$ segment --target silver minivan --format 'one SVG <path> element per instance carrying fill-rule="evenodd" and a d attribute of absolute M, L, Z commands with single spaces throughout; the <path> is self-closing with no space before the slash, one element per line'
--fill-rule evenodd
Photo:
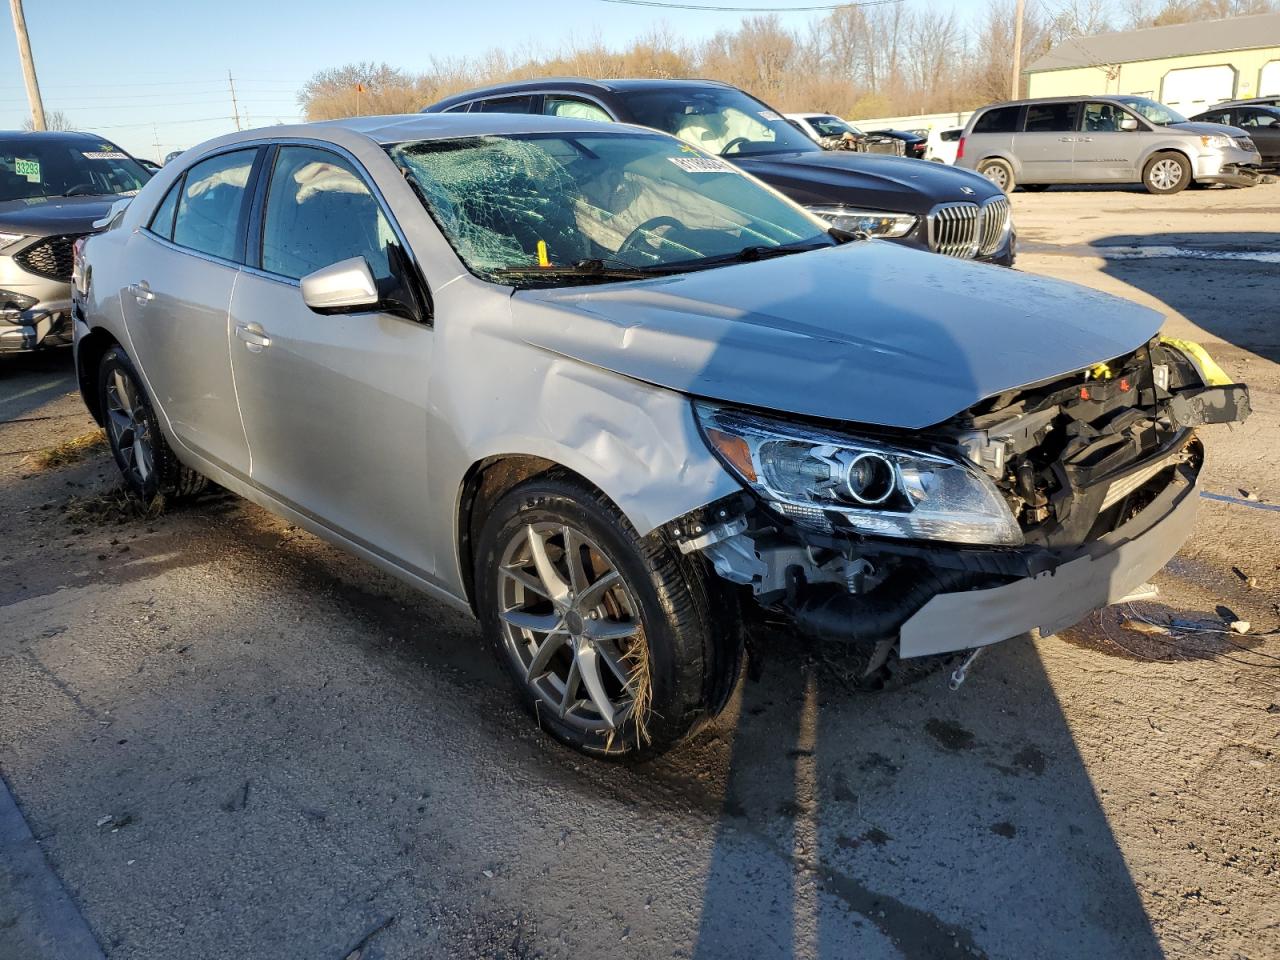
<path fill-rule="evenodd" d="M 646 754 L 674 745 L 723 707 L 739 679 L 747 627 L 769 622 L 838 644 L 859 685 L 880 689 L 957 656 L 957 685 L 976 649 L 1038 627 L 1048 633 L 1130 593 L 1171 557 L 1193 529 L 1204 453 L 1195 427 L 1246 415 L 1247 389 L 1227 382 L 1198 347 L 1161 340 L 1159 313 L 1082 287 L 908 248 L 836 229 L 722 159 L 654 130 L 568 118 L 470 113 L 363 118 L 235 133 L 186 151 L 78 251 L 74 301 L 76 364 L 85 403 L 106 432 L 125 483 L 142 498 L 193 496 L 209 478 L 481 620 L 482 634 L 543 729 L 590 754 Z"/>
<path fill-rule="evenodd" d="M 1142 96 L 1121 95 L 1036 99 L 997 104 L 977 110 L 970 119 L 958 149 L 956 165 L 980 171 L 1008 193 L 1016 187 L 1042 190 L 1053 184 L 1140 183 L 1154 194 L 1173 194 L 1193 183 L 1249 186 L 1258 182 L 1261 156 L 1244 130 L 1219 124 L 1190 122 L 1170 108 Z"/>

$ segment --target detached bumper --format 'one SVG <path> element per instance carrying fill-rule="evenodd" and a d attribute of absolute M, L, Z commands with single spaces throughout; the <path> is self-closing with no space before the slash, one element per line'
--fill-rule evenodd
<path fill-rule="evenodd" d="M 1123 598 L 1161 569 L 1191 535 L 1197 513 L 1200 489 L 1199 477 L 1180 467 L 1174 480 L 1137 517 L 1084 548 L 1053 571 L 992 588 L 936 595 L 900 627 L 900 656 L 904 658 L 949 652 L 992 644 L 1038 628 L 1045 635 L 1073 625 L 1093 611 Z"/>
<path fill-rule="evenodd" d="M 1233 186 L 1242 187 L 1254 186 L 1261 182 L 1263 174 L 1258 164 L 1260 159 L 1255 156 L 1252 163 L 1242 164 L 1230 163 L 1224 164 L 1210 172 L 1195 175 L 1194 179 L 1198 182 L 1211 183 L 1221 183 Z"/>

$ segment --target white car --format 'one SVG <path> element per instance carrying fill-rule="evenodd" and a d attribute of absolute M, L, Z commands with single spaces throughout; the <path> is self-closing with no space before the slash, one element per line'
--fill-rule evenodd
<path fill-rule="evenodd" d="M 786 118 L 795 121 L 806 135 L 817 141 L 831 137 L 839 138 L 847 133 L 858 138 L 866 137 L 865 132 L 844 120 L 831 114 L 817 113 L 787 113 Z"/>
<path fill-rule="evenodd" d="M 959 141 L 963 133 L 964 127 L 952 127 L 948 128 L 934 128 L 929 131 L 925 155 L 926 160 L 953 165 L 956 160 Z"/>

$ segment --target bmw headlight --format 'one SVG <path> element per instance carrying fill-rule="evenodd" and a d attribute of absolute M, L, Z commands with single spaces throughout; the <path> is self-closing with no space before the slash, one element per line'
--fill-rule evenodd
<path fill-rule="evenodd" d="M 909 235 L 920 220 L 916 215 L 850 208 L 842 205 L 813 205 L 806 208 L 838 229 L 851 233 L 860 233 L 875 238 L 893 239 Z"/>
<path fill-rule="evenodd" d="M 844 529 L 866 535 L 1012 547 L 1023 543 L 1022 531 L 992 479 L 962 462 L 928 452 L 786 422 L 704 402 L 695 402 L 695 415 L 710 447 L 727 468 L 774 510 L 798 524 L 825 531 Z"/>

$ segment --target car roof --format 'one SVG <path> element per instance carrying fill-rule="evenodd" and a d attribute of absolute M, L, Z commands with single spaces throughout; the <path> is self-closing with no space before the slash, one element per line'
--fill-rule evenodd
<path fill-rule="evenodd" d="M 1235 107 L 1240 106 L 1273 107 L 1280 101 L 1280 96 L 1232 100 L 1221 102 L 1197 112 L 1202 113 L 1218 109 Z"/>
<path fill-rule="evenodd" d="M 596 79 L 584 77 L 560 76 L 502 82 L 469 89 L 440 99 L 430 106 L 458 103 L 498 95 L 540 91 L 553 87 L 572 92 L 617 92 L 659 90 L 666 89 L 676 90 L 702 86 L 712 86 L 733 89 L 732 85 L 720 81 L 697 78 L 672 79 L 634 78 Z"/>
<path fill-rule="evenodd" d="M 1004 101 L 987 105 L 974 110 L 975 114 L 992 109 L 1049 103 L 1085 101 L 1103 101 L 1118 102 L 1126 98 L 1140 96 L 1135 94 L 1099 94 L 1095 95 L 1067 95 Z"/>

